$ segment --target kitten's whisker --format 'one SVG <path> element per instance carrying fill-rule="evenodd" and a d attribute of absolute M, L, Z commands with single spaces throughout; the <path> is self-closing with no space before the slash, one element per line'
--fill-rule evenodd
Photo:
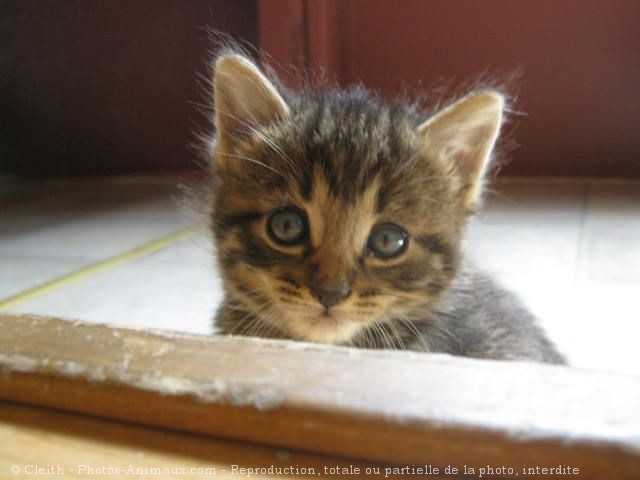
<path fill-rule="evenodd" d="M 391 349 L 394 350 L 396 349 L 387 332 L 383 329 L 379 323 L 374 323 L 373 325 L 381 337 L 387 349 Z"/>
<path fill-rule="evenodd" d="M 238 321 L 228 333 L 230 335 L 241 335 L 246 329 L 246 323 L 251 324 L 254 318 L 254 316 L 250 313 L 249 313 Z"/>
<path fill-rule="evenodd" d="M 261 315 L 255 317 L 257 321 L 253 322 L 252 327 L 251 329 L 247 331 L 247 336 L 250 336 L 259 337 L 259 332 L 262 331 L 265 322 Z"/>
<path fill-rule="evenodd" d="M 396 326 L 393 321 L 389 321 L 387 324 L 391 329 L 392 332 L 396 338 L 397 338 L 400 345 L 400 349 L 402 350 L 406 350 L 406 348 L 403 340 Z"/>
<path fill-rule="evenodd" d="M 403 295 L 404 294 L 401 294 L 383 293 L 385 294 L 381 294 L 381 295 L 394 297 L 398 298 L 405 299 L 413 300 L 419 302 L 424 302 L 426 299 L 423 297 L 419 296 L 416 294 L 415 296 L 407 294 Z"/>
<path fill-rule="evenodd" d="M 222 154 L 227 157 L 235 158 L 245 160 L 263 167 L 268 169 L 285 179 L 287 178 L 286 176 L 277 170 L 261 161 L 248 157 L 244 156 L 231 154 L 227 153 Z"/>
<path fill-rule="evenodd" d="M 393 322 L 393 318 L 386 313 L 383 318 L 380 322 L 381 327 L 384 329 L 384 327 L 388 327 L 391 332 L 398 341 L 401 350 L 406 350 L 404 343 L 400 334 Z M 391 340 L 391 336 L 387 330 L 385 330 L 389 336 Z M 395 341 L 394 344 L 395 346 Z"/>
<path fill-rule="evenodd" d="M 362 343 L 361 344 L 362 348 L 372 348 L 371 343 L 370 334 L 368 326 L 366 326 L 360 330 L 358 334 L 359 339 Z"/>
<path fill-rule="evenodd" d="M 233 334 L 236 335 L 244 336 L 246 332 L 256 320 L 256 316 L 251 312 L 246 315 L 238 322 L 237 327 L 233 329 Z"/>
<path fill-rule="evenodd" d="M 257 316 L 252 311 L 248 312 L 245 311 L 246 315 L 238 321 L 236 325 L 232 329 L 229 333 L 233 335 L 243 335 L 244 333 L 255 320 Z"/>
<path fill-rule="evenodd" d="M 267 300 L 254 307 L 252 314 L 258 321 L 254 322 L 253 327 L 247 327 L 245 334 L 249 336 L 264 337 L 269 337 L 268 333 L 274 331 L 274 324 L 277 320 L 278 314 L 272 310 L 273 303 L 269 297 Z M 264 293 L 260 290 L 255 290 L 260 293 Z"/>
<path fill-rule="evenodd" d="M 384 338 L 382 338 L 376 324 L 375 323 L 371 325 L 370 325 L 373 342 L 373 348 L 387 348 L 389 347 L 384 344 Z M 378 347 L 378 343 L 379 344 L 381 345 Z"/>
<path fill-rule="evenodd" d="M 244 308 L 231 308 L 236 311 L 242 311 L 247 314 L 241 319 L 238 322 L 231 330 L 228 334 L 246 335 L 247 331 L 252 328 L 253 323 L 260 319 L 261 314 L 270 306 L 271 302 L 269 299 L 260 304 L 254 305 L 252 311 L 247 311 L 246 307 Z M 258 292 L 257 288 L 256 290 L 245 292 L 249 294 L 254 292 Z"/>
<path fill-rule="evenodd" d="M 255 333 L 259 330 L 261 326 L 264 321 L 260 312 L 260 309 L 256 312 L 252 312 L 249 316 L 250 320 L 240 334 L 246 336 L 257 336 Z"/>
<path fill-rule="evenodd" d="M 368 344 L 368 348 L 373 349 L 375 349 L 375 344 L 373 335 L 367 326 L 367 328 L 363 331 L 367 334 L 366 335 L 365 339 Z"/>
<path fill-rule="evenodd" d="M 395 315 L 395 319 L 398 321 L 407 328 L 408 328 L 410 332 L 414 334 L 416 339 L 420 342 L 426 351 L 430 350 L 423 337 L 423 334 L 419 330 L 417 326 L 408 317 Z"/>
<path fill-rule="evenodd" d="M 380 328 L 384 333 L 387 339 L 389 344 L 393 350 L 398 350 L 398 346 L 397 346 L 388 329 L 386 329 L 384 325 L 380 325 Z"/>
<path fill-rule="evenodd" d="M 263 331 L 259 333 L 265 337 L 274 336 L 269 334 L 275 331 L 273 324 L 277 322 L 278 318 L 278 314 L 275 312 L 269 312 L 269 314 L 265 316 L 264 327 Z"/>

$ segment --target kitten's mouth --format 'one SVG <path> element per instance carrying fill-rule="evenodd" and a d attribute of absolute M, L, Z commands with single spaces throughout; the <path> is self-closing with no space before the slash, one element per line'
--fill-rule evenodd
<path fill-rule="evenodd" d="M 328 308 L 318 305 L 301 305 L 291 308 L 287 308 L 287 323 L 292 333 L 292 337 L 305 341 L 324 343 L 328 343 L 341 344 L 349 341 L 361 326 L 360 322 L 354 321 L 347 311 L 330 307 Z"/>
<path fill-rule="evenodd" d="M 331 313 L 327 310 L 324 310 L 321 314 L 311 318 L 310 320 L 312 324 L 323 325 L 329 327 L 335 327 L 347 321 L 343 318 L 339 318 L 335 315 Z"/>
<path fill-rule="evenodd" d="M 316 326 L 321 326 L 331 328 L 337 328 L 354 322 L 353 318 L 346 312 L 330 308 L 326 308 L 319 313 L 312 314 L 307 317 L 307 321 Z"/>
<path fill-rule="evenodd" d="M 328 308 L 325 308 L 323 312 L 321 313 L 319 317 L 322 318 L 335 318 L 331 313 Z"/>
<path fill-rule="evenodd" d="M 327 325 L 334 325 L 347 320 L 344 315 L 330 308 L 322 307 L 313 307 L 309 306 L 302 309 L 297 309 L 292 311 L 293 314 L 307 321 L 315 324 L 319 324 L 323 323 Z"/>

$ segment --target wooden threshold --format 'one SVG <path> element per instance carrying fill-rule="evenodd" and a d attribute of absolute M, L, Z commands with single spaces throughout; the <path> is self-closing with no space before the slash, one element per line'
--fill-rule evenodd
<path fill-rule="evenodd" d="M 44 408 L 5 403 L 0 405 L 0 478 L 24 479 L 37 478 L 111 478 L 212 479 L 227 479 L 250 478 L 254 480 L 281 478 L 296 480 L 308 479 L 310 475 L 321 480 L 346 477 L 335 473 L 349 471 L 374 472 L 380 469 L 379 478 L 385 478 L 385 470 L 392 467 L 330 457 L 274 447 L 208 437 L 181 432 L 170 431 L 63 412 Z M 405 477 L 391 474 L 388 478 L 399 479 Z M 436 476 L 435 480 L 446 477 Z"/>
<path fill-rule="evenodd" d="M 160 427 L 387 464 L 468 468 L 511 468 L 522 477 L 524 468 L 578 468 L 580 478 L 640 478 L 640 377 L 629 375 L 595 372 L 531 363 L 482 361 L 439 355 L 363 350 L 280 341 L 139 331 L 33 316 L 16 316 L 0 314 L 0 399 Z"/>

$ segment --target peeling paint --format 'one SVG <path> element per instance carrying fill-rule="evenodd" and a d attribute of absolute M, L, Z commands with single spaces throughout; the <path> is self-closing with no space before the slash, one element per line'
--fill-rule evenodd
<path fill-rule="evenodd" d="M 87 365 L 76 362 L 70 361 L 53 361 L 53 367 L 57 369 L 61 373 L 66 376 L 74 377 L 79 376 L 83 374 L 87 371 Z"/>
<path fill-rule="evenodd" d="M 4 354 L 0 354 L 0 363 L 2 363 L 2 369 L 6 372 L 13 372 L 28 373 L 36 370 L 40 363 L 35 359 L 20 355 L 13 355 L 9 356 Z"/>
<path fill-rule="evenodd" d="M 174 346 L 168 343 L 164 343 L 166 344 L 161 345 L 157 350 L 152 353 L 152 356 L 156 357 L 157 356 L 161 356 L 173 350 Z"/>
<path fill-rule="evenodd" d="M 124 352 L 123 354 L 122 367 L 125 369 L 129 367 L 130 363 L 133 358 L 133 354 L 129 352 Z"/>
<path fill-rule="evenodd" d="M 83 363 L 66 360 L 35 359 L 21 355 L 8 355 L 0 354 L 0 362 L 3 372 L 10 375 L 12 372 L 25 373 L 49 371 L 70 378 L 84 378 L 93 383 L 109 381 L 113 383 L 120 384 L 143 390 L 156 392 L 163 395 L 178 396 L 190 396 L 203 403 L 217 403 L 230 404 L 236 406 L 252 406 L 259 410 L 268 410 L 276 408 L 282 404 L 285 398 L 283 393 L 270 387 L 258 388 L 248 388 L 247 386 L 230 384 L 220 379 L 215 379 L 205 382 L 170 376 L 162 375 L 158 372 L 150 373 L 146 372 L 140 373 L 127 370 L 129 364 L 133 358 L 133 354 L 125 354 L 122 366 L 114 367 L 90 366 Z"/>
<path fill-rule="evenodd" d="M 284 400 L 284 396 L 282 392 L 272 388 L 265 388 L 255 392 L 254 396 L 251 402 L 258 410 L 270 410 L 275 408 L 282 404 Z"/>

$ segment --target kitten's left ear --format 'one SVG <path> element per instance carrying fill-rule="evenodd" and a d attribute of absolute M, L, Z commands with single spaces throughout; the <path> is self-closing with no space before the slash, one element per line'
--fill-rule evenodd
<path fill-rule="evenodd" d="M 478 203 L 484 174 L 487 168 L 492 151 L 499 133 L 504 105 L 504 97 L 497 92 L 479 92 L 467 96 L 441 111 L 421 125 L 418 130 L 426 142 L 429 150 L 451 165 L 453 173 L 459 176 L 465 186 L 464 202 L 466 208 L 473 209 Z"/>
<path fill-rule="evenodd" d="M 215 117 L 217 133 L 217 148 L 227 153 L 233 150 L 237 142 L 255 133 L 259 128 L 286 117 L 289 112 L 289 108 L 274 86 L 259 69 L 255 64 L 241 55 L 231 54 L 219 58 L 215 64 L 214 85 Z"/>

